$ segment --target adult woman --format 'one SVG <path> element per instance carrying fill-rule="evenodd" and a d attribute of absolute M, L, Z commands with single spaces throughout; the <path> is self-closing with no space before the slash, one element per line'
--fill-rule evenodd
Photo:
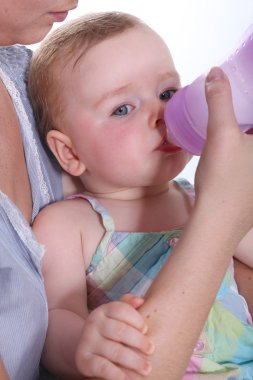
<path fill-rule="evenodd" d="M 0 202 L 0 228 L 1 232 L 0 253 L 0 287 L 2 291 L 0 302 L 1 317 L 0 328 L 1 356 L 11 379 L 26 380 L 35 379 L 38 374 L 38 365 L 45 337 L 47 325 L 47 309 L 40 269 L 41 248 L 33 238 L 29 226 L 41 207 L 63 196 L 60 174 L 56 166 L 50 162 L 39 140 L 25 88 L 26 70 L 31 55 L 25 48 L 8 45 L 17 44 L 30 44 L 42 39 L 55 21 L 61 21 L 67 16 L 67 11 L 77 5 L 76 0 L 2 0 L 0 11 L 0 44 L 4 46 L 0 51 L 0 116 L 1 151 L 0 170 L 1 185 Z M 161 326 L 165 315 L 158 313 L 152 302 L 152 294 L 160 293 L 160 297 L 154 297 L 157 306 L 173 303 L 173 314 L 169 313 L 173 324 L 174 335 L 170 336 L 170 344 L 178 344 L 178 335 L 184 333 L 184 349 L 179 358 L 176 354 L 173 368 L 165 368 L 162 357 L 154 363 L 154 373 L 158 373 L 158 363 L 162 370 L 160 379 L 164 379 L 169 370 L 171 379 L 180 377 L 191 353 L 226 267 L 237 243 L 244 233 L 253 225 L 251 203 L 249 199 L 253 189 L 250 172 L 251 168 L 248 158 L 253 151 L 253 143 L 248 135 L 246 142 L 236 130 L 234 120 L 231 116 L 230 98 L 226 90 L 226 83 L 222 82 L 210 96 L 212 116 L 210 140 L 217 140 L 217 144 L 209 144 L 203 156 L 198 177 L 199 195 L 196 211 L 191 220 L 189 229 L 199 234 L 201 226 L 208 224 L 209 229 L 222 227 L 226 224 L 228 211 L 232 208 L 231 220 L 233 220 L 221 242 L 217 239 L 219 247 L 214 246 L 214 242 L 208 231 L 202 231 L 201 240 L 195 254 L 191 256 L 191 275 L 186 282 L 192 289 L 186 300 L 177 301 L 181 272 L 185 270 L 185 257 L 192 242 L 196 243 L 191 234 L 186 234 L 182 244 L 178 247 L 177 262 L 173 276 L 166 280 L 166 267 L 150 292 L 149 302 L 143 307 L 144 316 L 149 316 L 151 334 L 158 337 L 157 342 L 164 333 L 161 328 L 157 333 L 155 319 Z M 218 128 L 224 122 L 222 109 L 215 103 L 218 91 L 222 93 L 219 98 L 227 111 L 226 125 L 232 125 L 231 130 Z M 201 306 L 201 311 L 193 323 L 185 328 L 185 321 L 195 310 L 190 306 L 196 303 Z M 225 186 L 230 177 L 230 167 L 238 165 L 238 180 L 234 181 L 231 189 Z M 213 279 L 215 271 L 216 277 L 211 287 L 207 287 L 205 279 L 201 277 L 196 284 L 193 274 L 199 275 L 203 266 L 206 279 Z M 239 203 L 237 195 L 241 188 L 247 188 L 247 193 Z M 214 216 L 219 218 L 213 223 L 212 214 L 217 208 L 223 210 Z M 214 266 L 208 266 L 206 260 L 212 253 Z M 233 143 L 238 142 L 236 154 L 231 154 Z M 223 154 L 224 150 L 232 157 L 229 164 Z M 228 198 L 230 205 L 221 207 L 222 200 Z M 208 253 L 201 262 L 203 247 Z M 237 218 L 241 220 L 239 232 L 237 226 Z M 227 137 L 228 132 L 232 137 L 228 143 Z M 218 168 L 214 163 L 220 160 L 220 164 Z M 225 188 L 220 189 L 219 180 Z M 216 155 L 216 161 L 212 160 L 212 155 Z M 166 289 L 166 293 L 161 293 L 161 289 Z M 221 256 L 221 246 L 224 253 Z"/>
<path fill-rule="evenodd" d="M 47 157 L 38 137 L 33 119 L 31 107 L 27 98 L 25 85 L 27 65 L 30 59 L 30 52 L 21 46 L 9 46 L 17 43 L 22 44 L 30 44 L 40 41 L 50 30 L 54 22 L 61 21 L 66 17 L 69 11 L 77 6 L 78 0 L 18 0 L 12 1 L 2 0 L 0 10 L 0 78 L 0 107 L 1 121 L 0 125 L 1 143 L 1 158 L 0 171 L 1 175 L 0 216 L 1 244 L 0 253 L 1 320 L 0 325 L 1 356 L 11 379 L 32 379 L 38 376 L 38 366 L 47 328 L 47 309 L 42 280 L 40 274 L 40 248 L 34 240 L 30 230 L 29 225 L 40 208 L 46 204 L 62 197 L 62 187 L 60 173 Z"/>

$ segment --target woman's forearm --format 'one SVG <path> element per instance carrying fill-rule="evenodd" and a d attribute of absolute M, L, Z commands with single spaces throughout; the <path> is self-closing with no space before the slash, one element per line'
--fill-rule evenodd
<path fill-rule="evenodd" d="M 149 328 L 148 333 L 153 339 L 156 347 L 152 360 L 153 369 L 148 380 L 178 380 L 182 379 L 192 352 L 203 327 L 206 319 L 229 263 L 240 241 L 253 226 L 253 163 L 252 159 L 253 149 L 253 141 L 252 136 L 248 136 L 240 132 L 233 112 L 232 98 L 228 80 L 219 68 L 213 68 L 208 76 L 206 83 L 206 92 L 209 114 L 208 136 L 206 145 L 199 163 L 196 175 L 196 201 L 194 210 L 185 229 L 182 237 L 173 254 L 155 280 L 140 311 L 147 320 Z M 132 379 L 140 379 L 136 375 Z"/>
<path fill-rule="evenodd" d="M 170 380 L 177 380 L 182 378 L 198 338 L 202 330 L 206 319 L 236 246 L 236 241 L 231 239 L 233 226 L 227 224 L 227 230 L 213 215 L 213 222 L 210 217 L 208 221 L 195 210 L 190 223 L 187 227 L 177 247 L 152 285 L 144 304 L 139 310 L 146 319 L 149 327 L 148 333 L 153 340 L 156 348 L 152 360 L 153 369 L 148 379 L 168 380 L 168 374 Z M 134 375 L 134 379 L 142 378 Z"/>

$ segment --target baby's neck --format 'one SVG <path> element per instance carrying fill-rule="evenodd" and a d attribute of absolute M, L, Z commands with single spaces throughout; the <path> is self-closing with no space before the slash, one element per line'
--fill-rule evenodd
<path fill-rule="evenodd" d="M 124 188 L 120 189 L 110 192 L 97 192 L 85 191 L 85 195 L 90 195 L 99 199 L 124 200 L 123 201 L 133 200 L 137 200 L 150 197 L 156 197 L 168 192 L 170 187 L 170 182 L 166 182 L 166 183 L 160 185 L 143 187 L 129 188 Z"/>

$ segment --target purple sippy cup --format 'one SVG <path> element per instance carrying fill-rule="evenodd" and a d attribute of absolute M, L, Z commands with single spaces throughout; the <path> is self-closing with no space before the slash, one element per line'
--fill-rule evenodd
<path fill-rule="evenodd" d="M 189 85 L 184 87 L 178 91 L 166 105 L 164 115 L 167 131 L 170 139 L 177 145 L 194 155 L 200 155 L 205 143 L 208 119 L 208 111 L 205 96 L 205 76 L 202 75 Z M 253 127 L 253 23 L 248 29 L 243 38 L 242 42 L 233 54 L 220 66 L 227 75 L 229 79 L 232 90 L 233 104 L 235 113 L 240 129 L 244 132 Z"/>

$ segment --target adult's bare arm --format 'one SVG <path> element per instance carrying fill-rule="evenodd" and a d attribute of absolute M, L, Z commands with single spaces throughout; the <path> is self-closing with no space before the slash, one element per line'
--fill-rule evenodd
<path fill-rule="evenodd" d="M 196 205 L 181 240 L 172 256 L 159 274 L 152 286 L 140 311 L 146 317 L 149 328 L 148 332 L 157 346 L 152 360 L 153 369 L 147 379 L 178 380 L 182 378 L 195 345 L 200 334 L 225 272 L 239 242 L 253 225 L 253 204 L 252 200 L 253 182 L 253 141 L 252 137 L 240 132 L 233 113 L 230 87 L 227 79 L 219 69 L 215 68 L 211 73 L 215 78 L 208 77 L 206 92 L 209 109 L 208 141 L 200 161 L 196 176 Z M 132 379 L 142 379 L 133 374 Z"/>

